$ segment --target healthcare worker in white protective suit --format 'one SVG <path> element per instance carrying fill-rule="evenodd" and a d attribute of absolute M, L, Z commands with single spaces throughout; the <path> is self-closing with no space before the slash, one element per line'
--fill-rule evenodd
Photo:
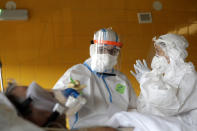
<path fill-rule="evenodd" d="M 137 112 L 132 112 L 128 113 L 124 112 L 117 114 L 110 120 L 109 124 L 116 124 L 116 126 L 131 127 L 135 127 L 135 131 L 197 131 L 197 101 L 196 103 L 197 95 L 197 75 L 193 65 L 191 62 L 188 63 L 184 61 L 188 54 L 187 53 L 186 48 L 188 47 L 188 43 L 184 37 L 179 35 L 171 34 L 161 35 L 158 39 L 153 38 L 156 51 L 156 54 L 153 58 L 151 65 L 152 70 L 149 69 L 145 61 L 142 63 L 139 59 L 134 66 L 136 73 L 131 71 L 138 81 L 140 85 L 141 92 L 138 98 L 137 105 Z"/>
<path fill-rule="evenodd" d="M 86 60 L 83 64 L 78 64 L 74 66 L 67 70 L 63 76 L 58 80 L 53 89 L 56 90 L 62 90 L 66 89 L 68 84 L 71 80 L 71 79 L 80 81 L 80 83 L 86 86 L 82 91 L 82 95 L 88 102 L 73 116 L 69 118 L 69 128 L 77 128 L 97 126 L 105 126 L 107 120 L 116 112 L 122 111 L 126 111 L 130 108 L 136 108 L 136 96 L 134 90 L 133 90 L 129 81 L 125 75 L 118 71 L 112 68 L 117 64 L 118 58 L 122 44 L 121 44 L 117 35 L 112 29 L 108 28 L 106 29 L 102 29 L 98 31 L 94 34 L 94 44 L 90 44 L 90 58 Z"/>
<path fill-rule="evenodd" d="M 195 100 L 197 97 L 197 79 L 196 72 L 192 63 L 191 62 L 187 63 L 184 61 L 188 54 L 187 55 L 186 47 L 188 47 L 188 43 L 184 37 L 178 35 L 172 34 L 167 34 L 159 37 L 158 39 L 154 38 L 156 51 L 156 55 L 153 58 L 151 65 L 152 70 L 150 72 L 146 65 L 147 64 L 142 64 L 142 62 L 138 60 L 134 67 L 136 71 L 136 75 L 134 75 L 140 84 L 141 91 L 140 95 L 138 99 L 138 103 L 137 108 L 139 112 L 149 113 L 162 116 L 171 116 L 190 111 L 197 109 L 197 103 Z"/>

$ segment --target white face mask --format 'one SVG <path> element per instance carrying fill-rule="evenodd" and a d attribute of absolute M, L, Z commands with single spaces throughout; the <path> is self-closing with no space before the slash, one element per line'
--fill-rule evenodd
<path fill-rule="evenodd" d="M 151 68 L 159 73 L 164 73 L 167 69 L 169 65 L 166 58 L 163 56 L 154 56 L 152 60 L 151 67 Z"/>
<path fill-rule="evenodd" d="M 106 72 L 104 71 L 111 70 L 117 63 L 117 56 L 113 56 L 108 54 L 95 54 L 91 56 L 91 67 L 93 71 L 102 72 Z"/>

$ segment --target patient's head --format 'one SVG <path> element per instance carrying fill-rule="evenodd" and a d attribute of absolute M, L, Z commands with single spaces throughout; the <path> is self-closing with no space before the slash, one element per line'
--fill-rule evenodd
<path fill-rule="evenodd" d="M 9 83 L 6 91 L 6 95 L 16 108 L 19 114 L 20 115 L 24 118 L 34 123 L 39 126 L 43 126 L 48 120 L 52 113 L 53 108 L 57 101 L 54 97 L 52 93 L 44 89 L 34 82 L 33 82 L 28 86 L 20 86 L 14 83 Z M 63 122 L 63 127 L 65 123 L 66 122 Z"/>

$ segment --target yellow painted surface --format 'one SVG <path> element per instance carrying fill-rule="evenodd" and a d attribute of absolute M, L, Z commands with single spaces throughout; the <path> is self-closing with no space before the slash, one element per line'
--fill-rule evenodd
<path fill-rule="evenodd" d="M 149 64 L 154 53 L 152 45 L 152 37 L 170 32 L 185 35 L 190 44 L 189 50 L 189 56 L 188 60 L 192 61 L 197 66 L 197 7 L 197 0 L 160 0 L 163 4 L 163 11 L 155 11 L 152 7 L 153 0 L 13 0 L 17 3 L 17 8 L 25 8 L 29 10 L 30 18 L 28 21 L 0 21 L 0 58 L 3 63 L 3 71 L 4 83 L 6 83 L 8 78 L 15 78 L 19 84 L 29 84 L 33 81 L 37 81 L 39 84 L 48 89 L 52 88 L 55 83 L 62 74 L 71 66 L 78 63 L 83 63 L 83 61 L 89 57 L 89 44 L 93 37 L 94 32 L 101 28 L 112 27 L 120 36 L 120 38 L 124 44 L 121 60 L 122 60 L 121 71 L 127 75 L 131 82 L 137 93 L 139 93 L 139 86 L 134 78 L 130 75 L 129 71 L 132 69 L 136 59 L 146 58 Z M 152 12 L 153 23 L 149 24 L 138 24 L 137 16 L 137 12 Z M 0 7 L 3 8 L 7 0 L 0 0 Z"/>

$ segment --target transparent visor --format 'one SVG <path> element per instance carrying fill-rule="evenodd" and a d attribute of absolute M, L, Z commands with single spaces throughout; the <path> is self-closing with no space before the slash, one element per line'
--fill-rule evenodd
<path fill-rule="evenodd" d="M 116 32 L 113 31 L 112 28 L 108 28 L 104 29 L 104 28 L 95 33 L 94 36 L 93 40 L 94 45 L 94 49 L 92 53 L 95 54 L 91 56 L 92 61 L 91 66 L 94 71 L 101 72 L 107 72 L 113 69 L 119 63 L 120 49 L 122 47 L 122 43 L 120 41 L 119 37 Z"/>
<path fill-rule="evenodd" d="M 155 55 L 158 56 L 164 56 L 165 55 L 165 51 L 164 50 L 166 49 L 166 45 L 164 41 L 156 41 L 154 44 L 155 51 Z"/>
<path fill-rule="evenodd" d="M 106 45 L 102 44 L 104 45 L 98 44 L 96 44 L 96 46 L 95 53 L 100 54 L 108 54 L 114 56 L 118 56 L 120 52 L 120 48 L 116 46 L 112 45 Z"/>
<path fill-rule="evenodd" d="M 146 61 L 148 65 L 151 65 L 152 61 L 155 55 L 156 56 L 165 56 L 166 55 L 165 51 L 166 45 L 165 41 L 164 41 L 160 39 L 155 40 L 157 39 L 153 39 L 153 43 L 151 40 L 150 43 L 149 49 L 146 59 Z"/>
<path fill-rule="evenodd" d="M 116 46 L 112 45 L 96 44 L 92 45 L 91 45 L 93 50 L 90 52 L 92 52 L 91 55 L 91 67 L 93 71 L 100 72 L 105 72 L 112 73 L 113 71 L 111 72 L 112 69 L 119 69 L 120 66 L 119 65 L 120 61 L 119 63 L 120 55 L 120 48 Z"/>

